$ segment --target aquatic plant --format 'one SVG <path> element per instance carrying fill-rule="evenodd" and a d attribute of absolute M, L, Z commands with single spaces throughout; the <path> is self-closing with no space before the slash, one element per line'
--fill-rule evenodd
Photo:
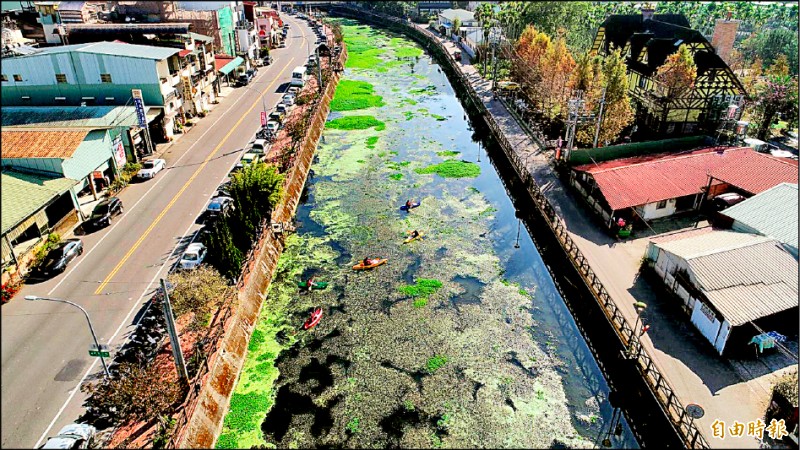
<path fill-rule="evenodd" d="M 376 144 L 380 137 L 376 136 L 371 136 L 367 138 L 366 143 L 367 147 L 371 149 L 374 149 Z"/>
<path fill-rule="evenodd" d="M 405 400 L 403 404 L 404 409 L 408 411 L 413 411 L 415 410 L 415 406 L 413 402 L 410 400 Z"/>
<path fill-rule="evenodd" d="M 409 94 L 431 95 L 432 95 L 436 93 L 436 86 L 432 84 L 422 88 L 417 88 L 408 90 Z"/>
<path fill-rule="evenodd" d="M 346 424 L 346 429 L 349 433 L 353 434 L 357 434 L 359 432 L 359 428 L 360 420 L 358 417 L 354 417 Z"/>
<path fill-rule="evenodd" d="M 401 168 L 410 165 L 410 162 L 408 161 L 397 162 L 393 161 L 387 161 L 386 164 L 387 168 L 391 170 L 401 170 Z"/>
<path fill-rule="evenodd" d="M 446 119 L 446 117 L 436 114 L 431 114 L 429 115 L 438 121 L 445 121 Z"/>
<path fill-rule="evenodd" d="M 422 308 L 426 306 L 428 301 L 428 297 L 421 297 L 416 299 L 415 299 L 413 303 L 413 307 L 418 308 Z"/>
<path fill-rule="evenodd" d="M 400 173 L 397 173 L 389 175 L 389 179 L 390 178 L 397 181 L 401 180 L 403 177 L 404 176 Z"/>
<path fill-rule="evenodd" d="M 441 163 L 422 168 L 415 169 L 415 172 L 421 174 L 428 174 L 435 173 L 445 178 L 473 178 L 480 175 L 480 168 L 477 164 L 466 161 L 448 160 Z"/>
<path fill-rule="evenodd" d="M 429 358 L 426 364 L 426 369 L 428 373 L 432 374 L 442 367 L 446 364 L 448 360 L 446 356 L 442 355 L 436 355 L 433 357 Z"/>
<path fill-rule="evenodd" d="M 399 287 L 398 290 L 402 293 L 410 297 L 428 297 L 442 287 L 443 285 L 441 281 L 434 279 L 425 279 L 421 278 L 417 280 L 415 285 L 411 285 Z"/>
<path fill-rule="evenodd" d="M 414 113 L 410 111 L 405 111 L 404 113 L 406 121 L 409 121 L 413 119 L 414 117 Z"/>
<path fill-rule="evenodd" d="M 373 116 L 369 115 L 355 115 L 353 116 L 347 116 L 332 120 L 326 123 L 326 128 L 346 130 L 356 130 L 367 129 L 373 127 L 378 131 L 385 129 L 385 122 L 378 120 Z"/>
<path fill-rule="evenodd" d="M 455 156 L 461 153 L 462 152 L 457 151 L 453 151 L 447 150 L 449 151 L 444 151 L 436 152 L 437 155 L 441 157 L 450 157 Z"/>
<path fill-rule="evenodd" d="M 334 97 L 330 104 L 331 111 L 347 111 L 375 107 L 379 107 L 385 105 L 382 96 L 373 94 L 374 89 L 373 85 L 367 82 L 354 80 L 341 80 L 337 86 Z"/>

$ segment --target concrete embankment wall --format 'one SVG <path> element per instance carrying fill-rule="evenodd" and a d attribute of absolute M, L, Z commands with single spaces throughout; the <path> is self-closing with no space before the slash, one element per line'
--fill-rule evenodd
<path fill-rule="evenodd" d="M 348 17 L 405 34 L 419 43 L 437 60 L 474 123 L 476 134 L 488 138 L 487 149 L 505 184 L 557 287 L 584 337 L 611 389 L 611 405 L 621 408 L 641 446 L 708 448 L 695 426 L 688 422 L 679 401 L 637 341 L 633 342 L 631 329 L 569 236 L 560 219 L 531 176 L 516 159 L 511 146 L 492 116 L 451 57 L 434 38 L 400 20 L 349 8 L 335 7 L 329 9 L 332 15 Z M 634 358 L 628 359 L 622 355 L 627 348 L 633 349 Z"/>
<path fill-rule="evenodd" d="M 210 344 L 217 349 L 208 358 L 208 373 L 200 376 L 198 382 L 193 386 L 185 407 L 179 416 L 176 432 L 170 446 L 174 448 L 213 448 L 220 433 L 229 402 L 246 357 L 248 344 L 279 259 L 284 247 L 284 234 L 273 233 L 267 224 L 245 263 L 232 309 L 216 321 L 223 330 L 220 339 Z M 272 223 L 291 223 L 299 202 L 330 107 L 330 103 L 341 73 L 333 72 L 323 93 L 320 97 L 310 120 L 307 134 L 296 155 L 295 163 L 287 174 L 284 185 L 284 195 L 271 217 Z M 344 48 L 340 56 L 342 65 L 348 56 Z"/>

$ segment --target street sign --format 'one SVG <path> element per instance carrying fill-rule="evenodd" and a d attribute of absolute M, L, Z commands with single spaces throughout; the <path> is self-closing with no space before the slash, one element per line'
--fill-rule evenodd
<path fill-rule="evenodd" d="M 99 348 L 95 345 L 90 345 L 89 350 L 89 355 L 95 357 L 110 357 L 109 347 L 105 344 L 101 344 Z"/>
<path fill-rule="evenodd" d="M 267 115 L 265 111 L 261 111 L 260 115 L 261 125 L 262 127 L 266 125 L 267 121 Z"/>
<path fill-rule="evenodd" d="M 132 95 L 137 116 L 138 125 L 143 128 L 147 128 L 147 122 L 144 107 L 142 95 L 142 91 L 139 89 L 132 89 Z"/>

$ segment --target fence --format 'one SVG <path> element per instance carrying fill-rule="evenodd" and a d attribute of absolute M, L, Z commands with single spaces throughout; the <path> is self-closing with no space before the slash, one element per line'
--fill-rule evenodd
<path fill-rule="evenodd" d="M 510 143 L 490 112 L 486 108 L 472 85 L 461 70 L 453 57 L 435 35 L 419 26 L 382 14 L 378 14 L 344 5 L 342 9 L 358 13 L 361 17 L 368 16 L 378 17 L 384 23 L 389 22 L 411 28 L 428 40 L 426 47 L 435 47 L 448 62 L 449 68 L 457 82 L 466 88 L 468 95 L 466 99 L 470 106 L 480 113 L 521 180 L 564 250 L 599 304 L 623 345 L 628 349 L 629 357 L 636 362 L 637 369 L 643 377 L 683 441 L 686 447 L 702 449 L 710 448 L 708 443 L 686 412 L 683 406 L 647 351 L 643 346 L 620 310 L 590 266 L 587 260 L 571 238 L 564 223 L 539 188 L 532 175 L 514 151 L 514 147 Z"/>
<path fill-rule="evenodd" d="M 212 345 L 203 352 L 209 356 L 203 360 L 190 383 L 189 392 L 176 417 L 175 431 L 166 448 L 211 448 L 222 425 L 225 410 L 246 354 L 247 344 L 265 296 L 263 293 L 269 285 L 272 274 L 283 247 L 283 234 L 274 234 L 265 218 L 254 244 L 248 253 L 238 282 L 235 288 L 235 297 L 228 302 L 228 307 L 221 308 L 212 320 L 209 333 L 205 340 Z M 339 77 L 338 72 L 332 71 L 328 84 L 312 109 L 308 131 L 302 142 L 295 163 L 290 167 L 284 180 L 284 196 L 271 215 L 271 223 L 286 223 L 291 221 L 298 205 L 329 110 L 329 104 L 334 94 Z M 344 45 L 338 61 L 343 64 L 347 57 L 347 51 Z M 202 404 L 203 411 L 196 410 Z"/>

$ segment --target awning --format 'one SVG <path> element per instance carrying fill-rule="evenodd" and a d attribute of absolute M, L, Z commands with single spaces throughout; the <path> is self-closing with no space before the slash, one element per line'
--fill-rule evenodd
<path fill-rule="evenodd" d="M 147 122 L 149 123 L 151 122 L 157 117 L 161 114 L 164 109 L 163 107 L 149 107 L 146 113 Z"/>
<path fill-rule="evenodd" d="M 234 60 L 227 64 L 221 69 L 220 68 L 220 73 L 227 75 L 237 67 L 242 64 L 244 63 L 244 59 L 240 57 L 236 57 Z"/>

